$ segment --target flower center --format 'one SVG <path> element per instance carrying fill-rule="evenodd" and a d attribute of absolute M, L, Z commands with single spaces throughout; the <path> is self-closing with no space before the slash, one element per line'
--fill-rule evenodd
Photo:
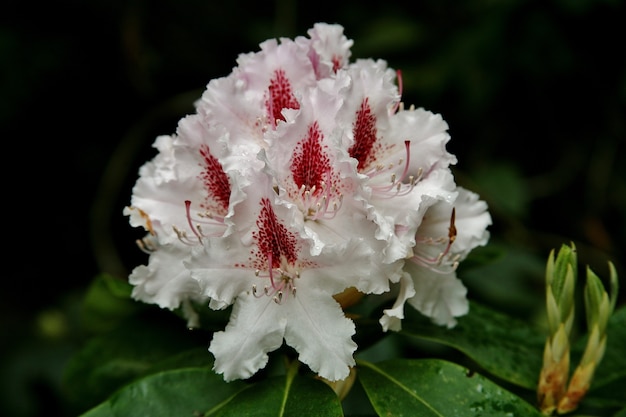
<path fill-rule="evenodd" d="M 300 247 L 297 236 L 286 228 L 278 219 L 268 198 L 262 198 L 260 203 L 261 209 L 256 222 L 258 230 L 252 233 L 257 245 L 256 251 L 251 262 L 256 269 L 255 274 L 260 277 L 269 279 L 269 285 L 265 285 L 262 293 L 257 295 L 257 286 L 253 285 L 253 293 L 258 296 L 264 295 L 273 296 L 277 303 L 281 303 L 284 293 L 290 293 L 295 296 L 296 292 L 295 280 L 299 277 L 299 271 L 297 267 L 298 255 Z"/>
<path fill-rule="evenodd" d="M 324 218 L 332 218 L 341 206 L 342 196 L 337 190 L 328 152 L 327 147 L 322 143 L 323 135 L 316 121 L 309 126 L 306 137 L 298 143 L 291 158 L 290 167 L 294 183 L 297 189 L 296 199 L 300 201 L 306 218 L 313 220 Z"/>

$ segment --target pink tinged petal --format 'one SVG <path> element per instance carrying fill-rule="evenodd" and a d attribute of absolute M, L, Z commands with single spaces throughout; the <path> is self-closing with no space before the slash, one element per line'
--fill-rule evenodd
<path fill-rule="evenodd" d="M 244 293 L 238 297 L 231 314 L 230 320 L 224 331 L 216 332 L 210 344 L 209 350 L 215 357 L 214 370 L 218 373 L 224 375 L 225 381 L 248 378 L 267 365 L 268 359 L 267 353 L 278 349 L 282 344 L 286 326 L 288 320 L 282 305 L 278 305 L 270 298 L 257 298 L 249 293 Z"/>
<path fill-rule="evenodd" d="M 220 126 L 229 137 L 228 141 L 239 146 L 247 144 L 256 147 L 266 147 L 264 136 L 267 130 L 275 128 L 277 120 L 283 120 L 282 110 L 298 107 L 295 98 L 298 91 L 315 84 L 315 73 L 309 55 L 310 45 L 301 45 L 284 37 L 279 43 L 274 38 L 260 44 L 261 50 L 255 53 L 241 54 L 237 60 L 237 66 L 228 77 L 211 80 L 197 105 L 199 111 L 213 127 Z"/>
<path fill-rule="evenodd" d="M 468 191 L 460 187 L 456 188 L 457 198 L 453 201 L 440 200 L 426 210 L 416 234 L 416 243 L 411 261 L 437 272 L 452 272 L 474 247 L 487 244 L 489 234 L 487 228 L 491 223 L 491 218 L 485 202 L 480 200 L 477 194 Z"/>
<path fill-rule="evenodd" d="M 288 318 L 284 336 L 286 343 L 294 348 L 299 354 L 299 360 L 307 365 L 322 377 L 332 381 L 341 380 L 348 376 L 350 367 L 354 366 L 355 362 L 352 355 L 358 346 L 350 339 L 355 333 L 355 325 L 351 320 L 347 319 L 338 303 L 329 295 L 306 287 L 306 294 L 289 299 L 284 305 L 278 306 L 284 309 L 283 316 Z"/>
<path fill-rule="evenodd" d="M 261 208 L 257 222 L 258 230 L 252 234 L 257 244 L 257 256 L 254 262 L 257 269 L 267 269 L 280 268 L 284 261 L 289 265 L 294 265 L 298 259 L 299 246 L 297 236 L 289 231 L 277 218 L 269 199 L 263 198 L 260 203 Z"/>
<path fill-rule="evenodd" d="M 293 179 L 298 190 L 302 188 L 309 191 L 314 190 L 314 194 L 321 192 L 325 183 L 331 176 L 332 171 L 330 164 L 330 160 L 326 153 L 325 146 L 321 144 L 323 135 L 318 125 L 315 121 L 309 128 L 306 136 L 303 140 L 299 142 L 295 149 L 292 157 L 290 166 Z"/>
<path fill-rule="evenodd" d="M 248 186 L 248 199 L 236 206 L 232 222 L 239 228 L 231 234 L 220 238 L 211 238 L 203 240 L 204 248 L 194 251 L 188 266 L 192 271 L 192 276 L 200 282 L 200 286 L 204 294 L 218 301 L 212 306 L 221 306 L 232 303 L 235 297 L 242 292 L 251 292 L 261 297 L 265 295 L 275 297 L 279 303 L 284 295 L 295 294 L 295 280 L 299 278 L 300 269 L 314 267 L 315 263 L 300 259 L 302 241 L 297 234 L 288 229 L 283 222 L 289 211 L 286 207 L 276 206 L 282 212 L 279 219 L 267 195 L 273 195 L 268 178 L 259 173 L 258 182 Z"/>
<path fill-rule="evenodd" d="M 290 81 L 287 77 L 284 69 L 276 69 L 269 83 L 268 92 L 268 96 L 265 101 L 266 111 L 270 122 L 275 126 L 277 120 L 286 121 L 282 113 L 283 109 L 299 109 L 299 105 L 298 101 L 294 95 Z"/>
<path fill-rule="evenodd" d="M 457 277 L 455 272 L 447 273 L 438 273 L 426 268 L 420 267 L 408 261 L 405 270 L 411 274 L 413 281 L 416 295 L 408 300 L 409 304 L 426 316 L 431 318 L 434 323 L 438 325 L 444 325 L 450 328 L 454 327 L 457 322 L 455 318 L 467 314 L 469 310 L 469 303 L 467 299 L 467 289 Z"/>
<path fill-rule="evenodd" d="M 324 136 L 317 122 L 313 122 L 309 127 L 304 138 L 296 145 L 289 163 L 293 185 L 286 184 L 288 196 L 297 202 L 306 219 L 310 220 L 333 219 L 342 205 L 343 194 L 349 187 L 349 181 L 341 182 L 331 162 L 328 146 L 323 143 Z"/>
<path fill-rule="evenodd" d="M 406 301 L 416 294 L 412 279 L 410 275 L 406 273 L 403 273 L 399 283 L 400 287 L 396 300 L 391 309 L 385 309 L 382 316 L 379 321 L 382 327 L 385 332 L 389 330 L 394 331 L 401 331 L 401 322 L 404 318 L 404 308 Z"/>
<path fill-rule="evenodd" d="M 215 156 L 211 152 L 207 145 L 202 145 L 199 150 L 200 155 L 202 159 L 202 171 L 199 176 L 204 186 L 207 193 L 207 197 L 204 202 L 199 205 L 212 214 L 213 212 L 223 217 L 228 211 L 230 201 L 231 191 L 229 180 L 221 164 Z"/>
<path fill-rule="evenodd" d="M 387 247 L 383 249 L 384 261 L 389 262 L 409 256 L 413 253 L 416 240 L 415 236 L 418 229 L 428 208 L 439 201 L 453 202 L 457 195 L 454 189 L 454 178 L 449 169 L 438 169 L 430 174 L 427 178 L 415 184 L 408 193 L 390 198 L 385 194 L 373 193 L 372 197 L 368 200 L 370 216 L 377 226 L 376 237 L 387 242 Z M 447 220 L 449 225 L 449 210 Z"/>
<path fill-rule="evenodd" d="M 456 157 L 447 151 L 446 146 L 450 139 L 448 132 L 448 125 L 439 114 L 435 114 L 422 108 L 411 108 L 407 110 L 401 110 L 389 118 L 390 128 L 387 136 L 389 141 L 394 142 L 409 141 L 412 159 L 408 170 L 414 175 L 420 172 L 425 174 L 436 168 L 445 168 L 457 162 Z"/>
<path fill-rule="evenodd" d="M 190 115 L 180 120 L 177 131 L 178 136 L 160 136 L 154 145 L 160 151 L 153 160 L 145 164 L 140 171 L 140 176 L 133 189 L 132 206 L 150 218 L 151 233 L 157 234 L 159 242 L 164 243 L 180 240 L 189 244 L 197 244 L 201 236 L 214 235 L 221 235 L 225 229 L 223 218 L 227 211 L 230 191 L 226 175 L 220 165 L 219 157 L 227 151 L 197 115 Z"/>
<path fill-rule="evenodd" d="M 350 49 L 354 42 L 346 38 L 343 33 L 343 27 L 335 24 L 316 23 L 313 28 L 308 31 L 313 50 L 311 54 L 311 59 L 315 68 L 318 79 L 327 77 L 341 69 L 347 67 L 351 53 Z"/>
<path fill-rule="evenodd" d="M 377 139 L 376 116 L 372 111 L 367 97 L 363 99 L 359 108 L 356 112 L 356 116 L 353 125 L 354 144 L 349 149 L 349 154 L 358 161 L 357 167 L 360 173 L 366 170 L 376 161 L 376 153 L 380 150 L 381 146 Z"/>

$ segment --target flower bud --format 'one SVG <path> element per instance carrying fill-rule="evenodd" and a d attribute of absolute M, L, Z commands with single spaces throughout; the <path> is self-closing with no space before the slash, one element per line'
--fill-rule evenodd
<path fill-rule="evenodd" d="M 618 289 L 618 280 L 616 271 L 613 264 L 609 262 L 611 290 L 610 298 L 599 278 L 591 269 L 587 267 L 587 278 L 584 295 L 587 323 L 589 334 L 586 346 L 581 360 L 572 377 L 566 392 L 558 403 L 557 412 L 563 414 L 575 410 L 588 391 L 596 369 L 604 355 L 607 340 L 606 329 L 609 319 L 615 307 Z"/>

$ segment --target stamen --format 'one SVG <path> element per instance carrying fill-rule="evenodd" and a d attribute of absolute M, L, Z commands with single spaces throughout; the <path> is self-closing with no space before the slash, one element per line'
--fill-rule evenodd
<path fill-rule="evenodd" d="M 196 229 L 192 223 L 191 218 L 190 210 L 191 202 L 190 200 L 185 200 L 185 207 L 187 220 L 190 228 L 194 233 L 200 242 L 202 239 L 202 237 Z"/>
<path fill-rule="evenodd" d="M 274 297 L 274 301 L 278 304 L 281 304 L 282 299 L 283 295 L 282 291 L 280 291 L 276 294 L 278 295 Z"/>
<path fill-rule="evenodd" d="M 448 229 L 448 235 L 446 238 L 442 237 L 438 238 L 422 238 L 415 247 L 420 249 L 420 245 L 432 245 L 436 246 L 445 244 L 445 248 L 440 252 L 434 258 L 429 256 L 425 253 L 416 252 L 411 259 L 413 262 L 426 267 L 435 272 L 442 273 L 448 273 L 457 269 L 462 255 L 451 253 L 451 247 L 456 239 L 457 233 L 455 222 L 455 208 L 453 207 L 450 219 L 450 223 Z"/>
<path fill-rule="evenodd" d="M 404 160 L 400 159 L 397 164 L 390 164 L 386 169 L 379 165 L 376 166 L 375 171 L 367 174 L 372 178 L 385 172 L 390 171 L 396 167 L 403 164 L 404 166 L 402 172 L 399 176 L 394 172 L 391 174 L 390 183 L 385 186 L 373 186 L 372 188 L 375 192 L 383 195 L 382 198 L 391 198 L 405 195 L 411 192 L 417 183 L 421 178 L 423 174 L 423 169 L 419 167 L 417 175 L 418 176 L 408 175 L 410 166 L 410 141 L 405 139 L 404 143 L 405 147 L 406 159 Z"/>
<path fill-rule="evenodd" d="M 154 239 L 151 239 L 147 237 L 144 237 L 144 238 L 136 240 L 136 243 L 140 250 L 147 254 L 150 254 L 158 249 L 157 245 L 154 241 Z"/>
<path fill-rule="evenodd" d="M 269 277 L 272 288 L 276 288 L 275 285 L 273 277 L 273 271 L 272 254 L 270 250 L 267 254 L 268 268 L 269 273 Z"/>
<path fill-rule="evenodd" d="M 314 185 L 309 188 L 305 185 L 302 185 L 299 190 L 299 194 L 302 205 L 302 209 L 308 220 L 330 219 L 334 218 L 342 205 L 343 195 L 337 191 L 336 187 L 332 185 L 331 176 L 331 171 L 327 170 L 325 174 L 327 181 L 320 181 L 319 185 Z"/>

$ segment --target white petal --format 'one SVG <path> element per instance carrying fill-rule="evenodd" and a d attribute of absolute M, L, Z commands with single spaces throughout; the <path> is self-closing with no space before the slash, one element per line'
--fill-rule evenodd
<path fill-rule="evenodd" d="M 225 330 L 215 333 L 208 350 L 215 356 L 214 370 L 218 373 L 223 374 L 226 381 L 249 378 L 268 363 L 268 353 L 277 349 L 282 345 L 287 319 L 280 316 L 282 306 L 275 303 L 271 297 L 256 298 L 253 294 L 243 294 L 237 300 L 233 308 L 229 322 Z"/>
<path fill-rule="evenodd" d="M 349 368 L 355 364 L 352 354 L 358 346 L 350 339 L 355 332 L 355 325 L 350 319 L 346 318 L 339 304 L 331 297 L 325 294 L 305 288 L 294 297 L 289 297 L 281 307 L 289 307 L 290 313 L 285 333 L 285 339 L 288 345 L 294 347 L 299 354 L 299 360 L 309 366 L 312 370 L 328 380 L 334 381 L 346 378 L 349 373 Z"/>
<path fill-rule="evenodd" d="M 456 277 L 456 273 L 437 273 L 427 268 L 418 266 L 411 262 L 407 262 L 405 269 L 410 273 L 414 284 L 415 295 L 408 300 L 409 304 L 426 316 L 431 318 L 434 323 L 440 325 L 444 325 L 451 328 L 455 326 L 457 322 L 454 318 L 467 314 L 469 310 L 469 304 L 466 296 L 467 290 L 460 280 Z"/>
<path fill-rule="evenodd" d="M 308 32 L 312 46 L 315 52 L 311 58 L 317 74 L 318 78 L 330 76 L 338 69 L 347 66 L 351 53 L 350 49 L 354 42 L 346 38 L 343 33 L 343 27 L 336 24 L 316 23 Z"/>
<path fill-rule="evenodd" d="M 155 304 L 163 308 L 173 309 L 178 308 L 182 300 L 189 299 L 201 299 L 200 288 L 195 280 L 191 278 L 189 271 L 185 268 L 183 261 L 189 256 L 191 251 L 190 247 L 179 242 L 160 246 L 156 251 L 151 253 L 147 267 L 142 265 L 135 268 L 129 276 L 129 281 L 134 287 L 132 297 L 143 302 Z"/>
<path fill-rule="evenodd" d="M 454 251 L 466 254 L 477 246 L 483 246 L 488 242 L 490 235 L 486 228 L 492 224 L 492 219 L 485 201 L 479 199 L 479 195 L 463 188 L 457 187 L 459 194 L 454 204 L 456 211 L 456 222 L 457 236 L 454 245 Z"/>
<path fill-rule="evenodd" d="M 382 327 L 385 332 L 389 330 L 396 331 L 401 330 L 401 320 L 404 319 L 404 306 L 407 300 L 415 295 L 415 291 L 412 279 L 410 275 L 404 272 L 400 280 L 400 289 L 396 301 L 391 309 L 386 309 L 383 311 L 383 315 L 379 321 Z"/>
<path fill-rule="evenodd" d="M 236 268 L 236 262 L 245 260 L 249 253 L 250 248 L 242 244 L 237 235 L 232 235 L 222 238 L 211 238 L 203 240 L 203 246 L 195 247 L 191 257 L 184 263 L 191 272 L 191 277 L 198 283 L 200 291 L 203 295 L 212 299 L 211 308 L 223 308 L 233 303 L 235 298 L 241 293 L 252 290 L 256 278 L 253 270 L 245 268 Z"/>

